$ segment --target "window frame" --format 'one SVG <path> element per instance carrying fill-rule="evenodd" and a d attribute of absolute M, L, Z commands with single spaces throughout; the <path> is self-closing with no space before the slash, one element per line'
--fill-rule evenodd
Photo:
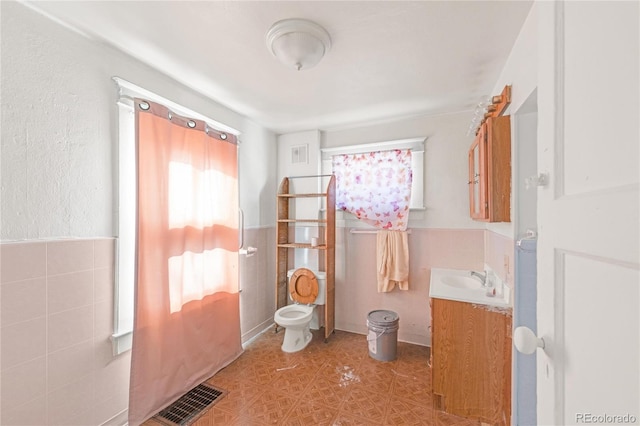
<path fill-rule="evenodd" d="M 114 283 L 113 321 L 112 350 L 114 357 L 131 349 L 133 336 L 136 243 L 137 193 L 137 181 L 134 98 L 142 98 L 162 104 L 177 114 L 205 121 L 208 126 L 239 137 L 239 131 L 180 105 L 119 77 L 112 77 L 118 89 L 117 105 L 118 109 L 118 139 L 115 144 L 117 161 L 114 161 L 114 186 L 117 190 L 117 204 L 114 214 L 116 233 L 116 253 Z"/>
<path fill-rule="evenodd" d="M 332 157 L 336 155 L 365 153 L 398 149 L 410 149 L 412 157 L 412 183 L 411 192 L 410 211 L 417 211 L 426 210 L 424 202 L 424 160 L 425 144 L 428 137 L 411 138 L 388 141 L 336 147 L 330 148 L 321 148 L 321 164 L 322 174 L 332 174 Z"/>

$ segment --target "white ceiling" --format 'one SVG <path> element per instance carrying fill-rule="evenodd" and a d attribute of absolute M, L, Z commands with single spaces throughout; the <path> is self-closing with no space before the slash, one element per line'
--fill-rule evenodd
<path fill-rule="evenodd" d="M 132 1 L 68 2 L 36 1 L 29 4 L 93 37 L 109 43 L 227 107 L 279 133 L 313 129 L 332 129 L 398 117 L 470 110 L 491 92 L 531 6 L 531 1 L 449 1 Z M 332 49 L 315 68 L 303 71 L 288 69 L 277 61 L 266 48 L 265 35 L 272 24 L 278 20 L 295 17 L 313 20 L 325 28 L 332 37 Z"/>

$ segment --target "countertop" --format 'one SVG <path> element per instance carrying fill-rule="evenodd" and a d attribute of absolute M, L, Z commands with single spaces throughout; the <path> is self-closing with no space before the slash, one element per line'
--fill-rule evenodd
<path fill-rule="evenodd" d="M 464 270 L 432 268 L 431 273 L 429 297 L 478 304 L 499 308 L 511 308 L 509 290 L 508 286 L 504 285 L 500 285 L 488 289 L 482 286 L 480 280 L 471 277 L 470 270 Z M 495 296 L 487 296 L 487 290 L 495 289 L 497 293 Z M 455 281 L 466 284 L 460 286 L 446 284 Z M 473 284 L 477 282 L 477 287 Z"/>

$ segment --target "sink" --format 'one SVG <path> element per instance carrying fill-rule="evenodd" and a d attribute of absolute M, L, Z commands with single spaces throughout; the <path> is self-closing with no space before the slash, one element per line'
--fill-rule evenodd
<path fill-rule="evenodd" d="M 479 304 L 497 307 L 511 307 L 510 302 L 510 291 L 509 286 L 503 284 L 495 278 L 493 289 L 500 288 L 502 291 L 497 294 L 488 295 L 486 288 L 482 287 L 480 280 L 470 275 L 471 270 L 444 269 L 438 268 L 432 268 L 431 273 L 429 295 L 431 298 L 435 298 Z M 501 285 L 496 287 L 496 283 Z"/>
<path fill-rule="evenodd" d="M 481 287 L 481 283 L 477 280 L 470 277 L 467 277 L 456 275 L 441 276 L 441 282 L 449 286 L 458 288 L 469 289 L 478 289 Z"/>

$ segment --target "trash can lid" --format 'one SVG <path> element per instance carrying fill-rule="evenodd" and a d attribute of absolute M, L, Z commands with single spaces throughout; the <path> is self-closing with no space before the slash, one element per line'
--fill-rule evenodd
<path fill-rule="evenodd" d="M 392 311 L 386 310 L 373 310 L 368 315 L 368 320 L 373 324 L 377 324 L 381 325 L 392 324 L 399 321 L 399 317 L 397 313 Z"/>

